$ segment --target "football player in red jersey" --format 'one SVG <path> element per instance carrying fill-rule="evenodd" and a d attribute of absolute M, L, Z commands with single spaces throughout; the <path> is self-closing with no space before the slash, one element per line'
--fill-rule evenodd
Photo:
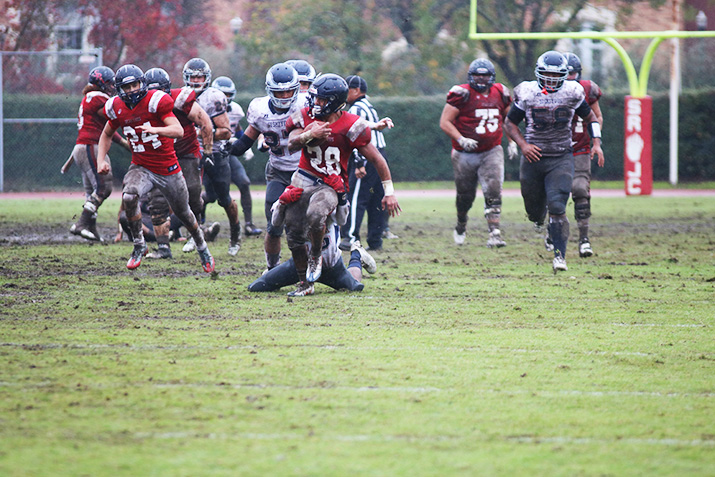
<path fill-rule="evenodd" d="M 576 115 L 572 124 L 572 138 L 575 163 L 575 169 L 572 190 L 572 198 L 574 202 L 575 217 L 579 231 L 579 257 L 592 257 L 593 252 L 589 238 L 589 219 L 591 215 L 590 199 L 591 163 L 591 139 L 584 126 L 584 121 Z M 603 125 L 603 116 L 598 102 L 602 94 L 601 90 L 595 82 L 581 79 L 582 65 L 579 57 L 573 53 L 566 53 L 569 73 L 567 80 L 577 81 L 584 89 L 586 102 L 590 105 L 602 129 Z M 598 166 L 603 168 L 604 164 L 603 156 L 599 156 Z"/>
<path fill-rule="evenodd" d="M 294 113 L 287 121 L 286 128 L 289 133 L 289 150 L 302 150 L 298 169 L 293 175 L 292 182 L 274 205 L 273 224 L 277 226 L 285 222 L 288 243 L 300 281 L 297 289 L 288 294 L 295 297 L 314 294 L 313 283 L 319 278 L 322 270 L 322 257 L 321 252 L 328 216 L 337 208 L 337 225 L 343 225 L 348 211 L 346 184 L 348 180 L 348 161 L 354 148 L 377 168 L 385 193 L 382 205 L 392 216 L 400 214 L 400 207 L 395 196 L 389 166 L 372 142 L 370 124 L 359 116 L 341 110 L 347 102 L 348 86 L 343 78 L 334 74 L 326 74 L 318 77 L 309 90 L 309 106 Z"/>
<path fill-rule="evenodd" d="M 120 128 L 132 146 L 132 162 L 124 178 L 122 197 L 133 238 L 134 249 L 126 267 L 133 270 L 140 265 L 147 248 L 143 235 L 139 199 L 156 187 L 166 198 L 171 208 L 194 238 L 204 270 L 209 273 L 214 271 L 214 260 L 209 251 L 195 216 L 189 207 L 187 186 L 174 149 L 174 140 L 184 136 L 184 130 L 173 112 L 174 102 L 171 96 L 159 90 L 148 90 L 143 71 L 135 65 L 130 64 L 120 67 L 115 76 L 118 95 L 106 103 L 105 112 L 109 120 L 100 136 L 97 164 L 98 173 L 105 174 L 110 170 L 105 158 L 110 146 L 111 136 Z"/>
<path fill-rule="evenodd" d="M 174 142 L 174 147 L 188 190 L 190 207 L 196 218 L 200 217 L 203 210 L 203 204 L 201 196 L 202 188 L 200 169 L 200 161 L 202 153 L 197 137 L 197 127 L 199 128 L 205 147 L 204 151 L 210 153 L 213 141 L 212 124 L 208 115 L 196 100 L 196 93 L 191 87 L 171 88 L 171 80 L 167 72 L 161 68 L 151 68 L 145 74 L 148 90 L 157 89 L 169 94 L 174 101 L 174 113 L 183 128 L 183 136 Z M 147 256 L 151 258 L 172 258 L 169 242 L 170 222 L 170 210 L 168 202 L 159 189 L 155 188 L 150 195 L 149 207 L 151 214 L 153 227 L 159 249 Z"/>
<path fill-rule="evenodd" d="M 468 70 L 468 83 L 454 86 L 450 89 L 440 120 L 440 127 L 452 140 L 452 148 L 451 158 L 454 172 L 456 192 L 457 224 L 453 232 L 454 241 L 458 246 L 465 242 L 468 213 L 476 199 L 477 185 L 481 184 L 485 205 L 484 210 L 489 232 L 488 247 L 502 247 L 506 245 L 501 236 L 500 219 L 504 173 L 504 154 L 501 146 L 503 133 L 502 128 L 511 100 L 509 89 L 502 84 L 495 82 L 495 68 L 488 59 L 478 58 L 471 63 Z"/>
<path fill-rule="evenodd" d="M 90 71 L 88 81 L 82 92 L 83 96 L 78 113 L 78 136 L 68 164 L 76 163 L 81 171 L 86 198 L 80 218 L 70 229 L 71 233 L 93 241 L 102 241 L 101 237 L 96 228 L 97 211 L 106 198 L 111 195 L 113 178 L 111 172 L 111 166 L 107 175 L 98 175 L 97 170 L 97 151 L 100 135 L 107 121 L 107 117 L 104 111 L 105 102 L 115 93 L 114 82 L 114 72 L 106 66 L 99 66 Z M 111 138 L 129 150 L 129 143 L 118 134 Z M 111 164 L 108 156 L 107 163 Z"/>

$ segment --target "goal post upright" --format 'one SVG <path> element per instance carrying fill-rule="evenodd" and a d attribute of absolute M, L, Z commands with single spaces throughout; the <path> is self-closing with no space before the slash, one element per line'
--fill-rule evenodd
<path fill-rule="evenodd" d="M 704 38 L 715 37 L 715 31 L 685 31 L 675 30 L 653 31 L 616 31 L 602 32 L 590 31 L 568 32 L 522 32 L 478 33 L 477 28 L 477 0 L 470 0 L 469 39 L 486 41 L 491 40 L 547 40 L 570 39 L 590 39 L 603 41 L 615 50 L 622 62 L 628 79 L 630 95 L 626 97 L 625 114 L 625 127 L 624 172 L 625 190 L 627 195 L 650 195 L 652 190 L 652 116 L 651 99 L 647 94 L 648 81 L 651 67 L 657 48 L 665 39 L 680 38 Z M 639 74 L 636 70 L 632 60 L 617 39 L 652 39 L 645 53 Z"/>

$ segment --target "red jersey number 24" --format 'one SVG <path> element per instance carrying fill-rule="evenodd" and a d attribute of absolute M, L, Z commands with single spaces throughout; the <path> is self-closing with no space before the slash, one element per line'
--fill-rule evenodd
<path fill-rule="evenodd" d="M 133 152 L 145 152 L 146 150 L 145 144 L 151 144 L 152 149 L 158 149 L 162 144 L 157 134 L 152 134 L 142 131 L 140 136 L 134 128 L 130 126 L 125 126 L 122 131 L 125 136 L 126 136 L 132 147 Z M 151 126 L 149 122 L 145 122 L 141 127 L 146 127 Z"/>

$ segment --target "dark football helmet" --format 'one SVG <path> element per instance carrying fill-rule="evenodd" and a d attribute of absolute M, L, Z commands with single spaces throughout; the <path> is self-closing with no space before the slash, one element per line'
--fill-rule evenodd
<path fill-rule="evenodd" d="M 151 68 L 145 73 L 145 77 L 148 89 L 158 89 L 163 91 L 167 93 L 167 94 L 171 94 L 171 81 L 168 73 L 164 69 L 160 68 Z"/>
<path fill-rule="evenodd" d="M 560 90 L 568 75 L 568 63 L 564 55 L 556 51 L 551 50 L 544 53 L 538 58 L 535 70 L 535 74 L 538 84 L 548 92 L 552 93 Z M 544 73 L 554 73 L 557 75 L 551 76 Z"/>
<path fill-rule="evenodd" d="M 297 99 L 300 85 L 297 71 L 287 63 L 278 63 L 272 66 L 268 71 L 266 75 L 266 91 L 274 107 L 283 110 L 289 109 L 296 99 Z M 288 98 L 276 98 L 275 93 L 280 91 L 291 91 L 294 93 Z"/>
<path fill-rule="evenodd" d="M 573 80 L 581 80 L 582 66 L 580 58 L 576 54 L 568 52 L 563 55 L 567 58 L 568 67 L 569 75 L 575 72 L 578 75 Z"/>
<path fill-rule="evenodd" d="M 293 67 L 297 71 L 300 82 L 307 82 L 312 84 L 316 78 L 316 72 L 314 68 L 311 64 L 304 60 L 288 60 L 284 63 L 286 63 Z"/>
<path fill-rule="evenodd" d="M 109 67 L 103 66 L 99 66 L 92 69 L 89 74 L 88 83 L 99 87 L 101 91 L 109 95 L 113 95 L 115 92 L 115 74 Z"/>
<path fill-rule="evenodd" d="M 483 93 L 488 93 L 495 80 L 496 72 L 493 63 L 487 59 L 478 58 L 471 63 L 468 70 L 468 81 L 470 86 L 478 92 Z M 487 79 L 485 79 L 476 75 L 489 75 Z"/>
<path fill-rule="evenodd" d="M 225 76 L 219 76 L 212 82 L 211 86 L 219 90 L 225 94 L 229 103 L 233 100 L 236 94 L 236 88 L 234 83 L 229 77 Z"/>
<path fill-rule="evenodd" d="M 143 72 L 138 66 L 131 64 L 122 66 L 118 69 L 115 75 L 115 84 L 118 96 L 121 98 L 128 107 L 132 108 L 137 105 L 146 94 L 148 89 L 145 77 Z M 129 85 L 139 80 L 141 86 L 139 90 L 128 93 L 124 91 L 123 86 Z"/>
<path fill-rule="evenodd" d="M 208 88 L 211 82 L 211 70 L 208 63 L 204 60 L 200 58 L 192 58 L 184 64 L 183 73 L 183 77 L 185 85 L 190 87 L 195 90 L 197 95 L 199 94 Z M 205 78 L 203 82 L 194 82 L 190 79 L 195 76 L 204 76 Z"/>
<path fill-rule="evenodd" d="M 309 111 L 312 117 L 318 119 L 322 119 L 333 113 L 340 111 L 346 105 L 348 94 L 348 86 L 346 81 L 340 76 L 336 74 L 323 74 L 318 76 L 308 91 L 309 93 Z M 321 98 L 328 100 L 325 104 L 321 106 L 317 104 L 316 99 Z"/>

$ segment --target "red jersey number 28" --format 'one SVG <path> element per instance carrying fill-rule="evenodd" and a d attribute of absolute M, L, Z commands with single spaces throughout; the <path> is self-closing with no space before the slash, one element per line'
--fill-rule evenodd
<path fill-rule="evenodd" d="M 326 147 L 324 153 L 321 147 L 308 147 L 307 149 L 312 167 L 318 172 L 328 175 L 341 173 L 340 158 L 340 151 L 338 147 Z"/>

